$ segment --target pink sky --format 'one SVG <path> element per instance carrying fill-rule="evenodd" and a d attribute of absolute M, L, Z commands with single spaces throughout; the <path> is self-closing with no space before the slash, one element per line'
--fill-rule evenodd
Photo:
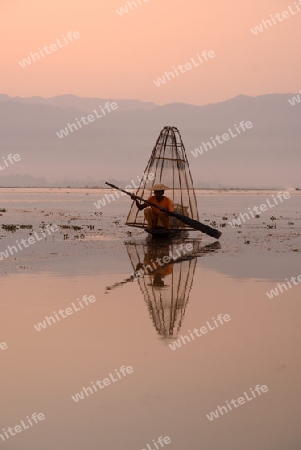
<path fill-rule="evenodd" d="M 81 96 L 123 99 L 131 98 L 163 104 L 169 102 L 185 102 L 199 105 L 221 101 L 240 94 L 255 95 L 273 93 L 298 92 L 301 88 L 301 61 L 300 56 L 301 12 L 293 15 L 256 36 L 249 30 L 265 19 L 287 10 L 290 5 L 297 12 L 294 0 L 189 0 L 141 0 L 141 6 L 120 17 L 115 10 L 126 4 L 126 0 L 0 0 L 0 36 L 2 44 L 1 63 L 1 93 L 26 97 L 37 95 L 48 97 L 65 94 L 73 94 Z M 156 87 L 153 81 L 175 66 L 186 63 L 204 50 L 214 50 L 216 57 L 160 87 Z M 25 68 L 21 67 L 18 62 L 45 45 L 49 46 L 70 31 L 78 31 L 82 37 Z"/>

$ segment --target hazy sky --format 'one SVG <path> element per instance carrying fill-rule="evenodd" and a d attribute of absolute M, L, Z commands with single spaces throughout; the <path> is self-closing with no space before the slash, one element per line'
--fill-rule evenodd
<path fill-rule="evenodd" d="M 293 0 L 147 0 L 140 0 L 142 5 L 120 17 L 115 10 L 126 4 L 125 0 L 0 0 L 0 37 L 2 45 L 0 68 L 1 72 L 1 92 L 10 95 L 27 97 L 37 95 L 49 97 L 68 93 L 83 96 L 113 98 L 133 98 L 162 104 L 168 102 L 185 102 L 199 105 L 221 101 L 240 94 L 257 95 L 270 93 L 297 92 L 301 89 L 301 64 L 300 51 L 301 19 Z M 216 57 L 197 67 L 157 88 L 153 81 L 175 66 L 187 63 L 204 50 L 214 50 Z M 17 63 L 46 45 L 50 46 L 58 38 L 63 44 L 62 35 L 69 31 L 79 31 L 80 38 L 24 68 Z M 288 9 L 290 5 L 293 12 L 288 18 L 255 36 L 250 29 L 260 24 L 262 20 Z"/>

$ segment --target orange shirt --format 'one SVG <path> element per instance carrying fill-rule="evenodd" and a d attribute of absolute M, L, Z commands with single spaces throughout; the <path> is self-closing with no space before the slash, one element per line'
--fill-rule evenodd
<path fill-rule="evenodd" d="M 174 210 L 174 206 L 172 201 L 168 198 L 164 196 L 163 197 L 162 201 L 158 202 L 155 196 L 154 195 L 150 197 L 149 196 L 148 201 L 158 205 L 159 206 L 166 209 L 171 212 L 175 211 Z M 153 213 L 157 216 L 160 211 L 160 210 L 156 208 L 151 206 Z"/>

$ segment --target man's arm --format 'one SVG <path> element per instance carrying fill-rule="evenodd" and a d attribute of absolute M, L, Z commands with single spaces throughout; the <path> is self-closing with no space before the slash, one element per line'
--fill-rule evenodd
<path fill-rule="evenodd" d="M 132 201 L 133 199 L 136 203 L 137 208 L 140 210 L 144 210 L 148 205 L 144 203 L 145 204 L 140 204 L 137 199 L 134 195 L 131 195 Z"/>

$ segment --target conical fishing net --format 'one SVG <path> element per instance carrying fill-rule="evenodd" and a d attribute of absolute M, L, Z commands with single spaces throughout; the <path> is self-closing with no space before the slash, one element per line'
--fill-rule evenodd
<path fill-rule="evenodd" d="M 138 189 L 136 195 L 146 199 L 147 200 L 152 194 L 149 189 L 156 184 L 163 184 L 169 188 L 164 195 L 170 198 L 174 204 L 175 211 L 191 218 L 199 221 L 196 198 L 193 183 L 185 150 L 180 134 L 177 128 L 173 127 L 164 127 L 158 138 Z M 139 211 L 134 201 L 126 221 L 126 225 L 145 228 L 146 224 L 143 211 Z M 190 229 L 189 227 L 172 217 L 170 228 L 175 229 L 181 228 Z"/>

